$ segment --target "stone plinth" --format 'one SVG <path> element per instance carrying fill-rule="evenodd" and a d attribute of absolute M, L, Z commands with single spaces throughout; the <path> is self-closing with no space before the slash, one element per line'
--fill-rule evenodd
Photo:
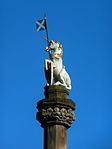
<path fill-rule="evenodd" d="M 48 86 L 50 87 L 45 87 L 45 99 L 40 100 L 37 104 L 37 107 L 38 111 L 36 116 L 37 120 L 41 123 L 41 125 L 44 129 L 44 149 L 67 149 L 67 130 L 71 125 L 74 120 L 75 120 L 75 116 L 73 112 L 75 109 L 75 104 L 72 100 L 68 99 L 69 92 L 68 91 L 65 87 L 61 86 Z"/>

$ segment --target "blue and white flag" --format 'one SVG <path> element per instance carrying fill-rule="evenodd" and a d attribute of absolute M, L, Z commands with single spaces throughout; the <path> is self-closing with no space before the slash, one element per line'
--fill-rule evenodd
<path fill-rule="evenodd" d="M 40 20 L 36 21 L 36 28 L 37 32 L 42 30 L 46 30 L 47 26 L 46 28 L 46 19 L 42 19 L 44 20 Z"/>

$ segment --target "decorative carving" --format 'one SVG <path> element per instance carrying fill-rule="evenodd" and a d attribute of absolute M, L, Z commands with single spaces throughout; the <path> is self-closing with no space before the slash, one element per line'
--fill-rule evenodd
<path fill-rule="evenodd" d="M 53 86 L 49 86 L 45 87 L 45 99 L 43 99 L 38 102 L 37 103 L 37 107 L 38 111 L 36 117 L 39 122 L 40 122 L 42 127 L 44 128 L 48 126 L 55 125 L 63 125 L 67 128 L 69 128 L 75 119 L 75 116 L 73 111 L 75 110 L 76 106 L 75 102 L 70 99 L 67 97 L 69 93 L 67 89 L 63 86 L 59 86 L 51 85 Z"/>
<path fill-rule="evenodd" d="M 56 107 L 52 108 L 50 107 L 46 109 L 42 109 L 41 113 L 38 112 L 37 115 L 38 113 L 38 117 L 40 113 L 41 121 L 41 123 L 46 123 L 51 122 L 55 121 L 53 122 L 57 121 L 55 122 L 61 122 L 63 124 L 70 126 L 75 119 L 75 116 L 72 109 L 70 108 L 68 109 Z"/>

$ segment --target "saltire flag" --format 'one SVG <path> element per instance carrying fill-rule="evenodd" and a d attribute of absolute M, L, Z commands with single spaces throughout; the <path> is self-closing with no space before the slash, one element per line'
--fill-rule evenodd
<path fill-rule="evenodd" d="M 36 21 L 36 28 L 37 32 L 43 30 L 47 30 L 47 28 L 46 19 L 42 19 L 44 20 L 40 20 Z"/>

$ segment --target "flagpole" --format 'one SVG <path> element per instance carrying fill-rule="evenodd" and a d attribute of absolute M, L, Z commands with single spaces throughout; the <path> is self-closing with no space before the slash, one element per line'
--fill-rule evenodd
<path fill-rule="evenodd" d="M 46 15 L 44 17 L 45 23 L 46 35 L 47 39 L 47 43 L 49 46 L 49 41 L 48 32 L 47 19 Z"/>

